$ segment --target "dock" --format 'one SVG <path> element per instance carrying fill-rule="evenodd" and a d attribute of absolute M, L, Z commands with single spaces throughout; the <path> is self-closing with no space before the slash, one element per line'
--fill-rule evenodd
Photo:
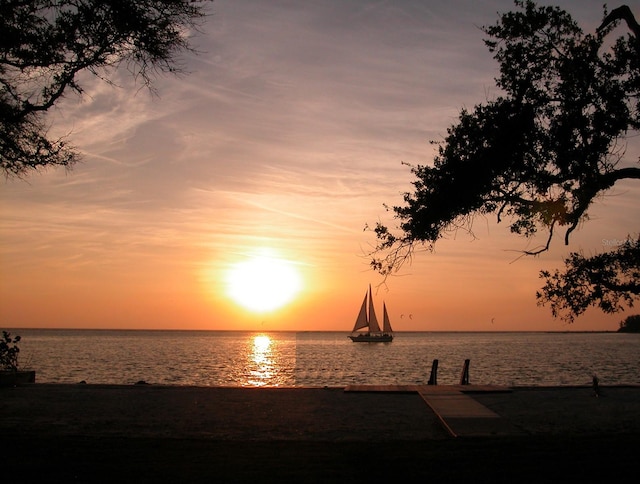
<path fill-rule="evenodd" d="M 350 385 L 345 388 L 345 392 L 388 392 L 415 393 L 419 394 L 429 408 L 436 415 L 443 426 L 452 437 L 471 437 L 492 436 L 523 435 L 523 431 L 515 427 L 508 421 L 473 398 L 473 393 L 507 393 L 512 391 L 509 387 L 487 385 Z"/>

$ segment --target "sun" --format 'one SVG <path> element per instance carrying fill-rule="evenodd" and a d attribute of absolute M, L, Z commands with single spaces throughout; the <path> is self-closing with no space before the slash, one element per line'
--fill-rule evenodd
<path fill-rule="evenodd" d="M 227 295 L 234 301 L 248 310 L 255 312 L 269 312 L 280 308 L 293 300 L 302 288 L 302 279 L 295 263 L 273 256 L 268 253 L 262 253 L 236 263 L 229 268 L 226 279 Z"/>

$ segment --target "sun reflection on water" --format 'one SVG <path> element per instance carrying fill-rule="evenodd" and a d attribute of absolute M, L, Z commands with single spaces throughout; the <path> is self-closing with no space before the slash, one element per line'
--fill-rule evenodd
<path fill-rule="evenodd" d="M 246 385 L 257 386 L 261 386 L 272 385 L 277 369 L 272 350 L 272 340 L 268 335 L 256 335 L 253 339 L 253 344 L 250 359 L 249 377 Z"/>

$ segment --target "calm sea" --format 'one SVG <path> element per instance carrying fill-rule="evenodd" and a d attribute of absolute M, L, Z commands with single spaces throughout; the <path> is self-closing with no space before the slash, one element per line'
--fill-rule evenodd
<path fill-rule="evenodd" d="M 397 333 L 393 343 L 352 343 L 345 332 L 301 332 L 167 331 L 63 330 L 16 329 L 10 333 L 22 335 L 20 358 L 21 366 L 36 369 L 39 383 L 131 384 L 141 380 L 155 384 L 213 386 L 343 386 L 351 384 L 418 384 L 427 383 L 433 359 L 439 359 L 438 384 L 458 384 L 465 359 L 470 359 L 470 383 L 518 386 L 563 385 L 589 385 L 595 372 L 603 385 L 640 384 L 640 335 L 611 333 L 449 333 L 443 332 Z"/>

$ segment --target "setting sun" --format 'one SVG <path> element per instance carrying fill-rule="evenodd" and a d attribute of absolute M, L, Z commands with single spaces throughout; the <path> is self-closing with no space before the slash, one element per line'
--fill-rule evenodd
<path fill-rule="evenodd" d="M 228 271 L 226 280 L 227 286 L 227 293 L 230 298 L 245 308 L 255 312 L 263 312 L 275 310 L 292 301 L 301 289 L 302 283 L 300 275 L 293 262 L 289 261 L 267 254 L 260 254 L 234 264 Z"/>

